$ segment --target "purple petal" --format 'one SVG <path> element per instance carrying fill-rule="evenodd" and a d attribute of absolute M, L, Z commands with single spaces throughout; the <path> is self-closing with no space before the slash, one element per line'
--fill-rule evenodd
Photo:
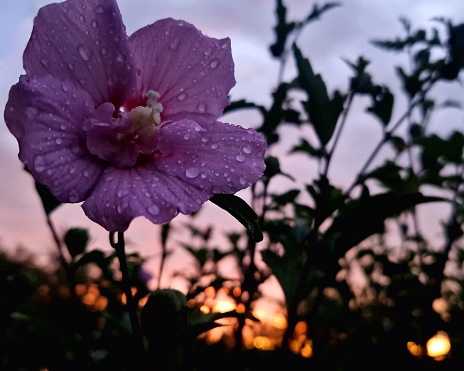
<path fill-rule="evenodd" d="M 263 174 L 265 167 L 263 160 L 266 144 L 262 136 L 253 130 L 230 125 L 225 123 L 217 122 L 201 126 L 192 120 L 182 120 L 177 122 L 166 123 L 160 127 L 159 132 L 158 145 L 159 157 L 155 159 L 155 163 L 159 170 L 165 173 L 178 178 L 191 185 L 208 192 L 212 195 L 214 193 L 234 193 L 249 186 L 258 180 Z"/>
<path fill-rule="evenodd" d="M 28 75 L 35 76 L 43 76 L 50 75 L 63 81 L 71 80 L 89 93 L 97 105 L 107 101 L 111 102 L 117 107 L 121 106 L 125 97 L 131 93 L 129 88 L 135 80 L 135 71 L 132 67 L 129 44 L 125 29 L 116 1 L 110 0 L 69 0 L 58 4 L 52 4 L 42 7 L 35 19 L 32 34 L 24 54 L 24 67 Z"/>
<path fill-rule="evenodd" d="M 9 129 L 18 139 L 20 151 L 19 158 L 28 167 L 36 181 L 47 186 L 52 193 L 62 202 L 78 202 L 86 198 L 102 172 L 102 166 L 91 158 L 81 140 L 82 123 L 93 109 L 90 106 L 91 97 L 84 91 L 76 87 L 69 82 L 62 82 L 50 77 L 45 77 L 33 79 L 23 76 L 18 84 L 14 85 L 11 90 L 5 112 L 5 121 Z"/>
<path fill-rule="evenodd" d="M 138 92 L 144 94 L 151 89 L 159 92 L 161 96 L 159 100 L 164 106 L 163 117 L 167 120 L 174 120 L 180 118 L 180 114 L 190 113 L 190 118 L 194 115 L 209 116 L 210 123 L 218 118 L 228 104 L 227 96 L 231 88 L 235 85 L 234 66 L 231 53 L 230 40 L 226 39 L 219 40 L 205 36 L 192 25 L 185 22 L 171 19 L 164 19 L 141 29 L 130 37 L 130 43 L 136 59 L 136 63 L 142 72 L 138 80 Z"/>
<path fill-rule="evenodd" d="M 179 211 L 186 214 L 196 211 L 211 195 L 177 178 L 169 176 L 160 172 L 152 165 L 124 170 L 109 168 L 105 171 L 96 187 L 90 196 L 84 203 L 82 207 L 88 217 L 109 231 L 125 231 L 133 219 L 142 215 L 154 223 L 159 224 L 170 221 Z"/>

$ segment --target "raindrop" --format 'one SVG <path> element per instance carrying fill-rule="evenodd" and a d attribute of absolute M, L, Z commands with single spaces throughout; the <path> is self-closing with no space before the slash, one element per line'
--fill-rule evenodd
<path fill-rule="evenodd" d="M 34 107 L 31 106 L 26 109 L 26 114 L 29 119 L 33 119 L 38 113 L 38 110 Z"/>
<path fill-rule="evenodd" d="M 207 174 L 206 173 L 202 173 L 204 174 L 201 174 L 201 178 L 203 178 L 203 179 L 207 178 Z"/>
<path fill-rule="evenodd" d="M 190 133 L 189 135 L 188 133 L 184 135 L 184 139 L 186 140 L 190 139 Z"/>
<path fill-rule="evenodd" d="M 62 139 L 60 138 L 56 138 L 55 141 L 55 143 L 59 145 L 60 144 L 62 143 Z"/>
<path fill-rule="evenodd" d="M 43 157 L 39 155 L 34 158 L 34 167 L 36 171 L 40 173 L 40 172 L 44 171 L 45 167 L 45 161 Z"/>
<path fill-rule="evenodd" d="M 74 69 L 74 64 L 70 63 L 68 63 L 68 67 L 72 72 Z"/>
<path fill-rule="evenodd" d="M 103 47 L 101 49 L 101 53 L 102 55 L 106 55 L 107 53 L 107 49 Z"/>
<path fill-rule="evenodd" d="M 193 167 L 186 169 L 186 175 L 187 177 L 192 179 L 198 177 L 200 173 L 200 170 L 197 168 Z"/>
<path fill-rule="evenodd" d="M 83 15 L 80 15 L 79 18 L 81 22 L 82 20 L 82 23 L 85 19 Z"/>
<path fill-rule="evenodd" d="M 81 57 L 84 61 L 89 61 L 91 57 L 91 51 L 88 50 L 84 45 L 80 45 L 78 48 L 78 51 Z"/>
<path fill-rule="evenodd" d="M 178 47 L 180 39 L 179 38 L 175 38 L 170 44 L 169 46 L 171 50 L 175 50 Z"/>
<path fill-rule="evenodd" d="M 238 162 L 243 162 L 245 161 L 245 157 L 244 156 L 240 154 L 241 155 L 238 155 L 235 157 Z"/>
<path fill-rule="evenodd" d="M 120 197 L 120 198 L 125 196 L 128 195 L 129 191 L 126 189 L 122 189 L 118 191 L 117 196 Z"/>
<path fill-rule="evenodd" d="M 119 214 L 120 213 L 121 214 L 126 208 L 127 210 L 128 204 L 129 203 L 125 203 L 126 202 L 122 203 L 123 204 L 117 206 L 117 210 Z"/>
<path fill-rule="evenodd" d="M 215 58 L 216 59 L 214 59 L 210 62 L 209 67 L 212 69 L 216 69 L 219 65 L 220 64 L 219 60 Z"/>
<path fill-rule="evenodd" d="M 86 170 L 84 171 L 83 172 L 83 176 L 86 178 L 90 177 L 89 176 L 89 172 Z"/>
<path fill-rule="evenodd" d="M 197 198 L 195 201 L 197 204 L 201 205 L 202 203 L 202 201 L 201 200 Z"/>
<path fill-rule="evenodd" d="M 121 54 L 118 54 L 116 58 L 118 62 L 122 63 L 123 62 L 125 61 L 125 57 L 124 55 L 120 53 Z"/>
<path fill-rule="evenodd" d="M 100 5 L 96 7 L 95 10 L 96 13 L 101 14 L 105 11 L 104 10 L 103 6 Z"/>
<path fill-rule="evenodd" d="M 245 178 L 241 177 L 240 178 L 239 180 L 241 185 L 245 185 L 247 184 L 247 180 Z"/>
<path fill-rule="evenodd" d="M 249 145 L 247 145 L 242 148 L 243 150 L 246 154 L 251 154 L 252 152 L 252 147 Z"/>
<path fill-rule="evenodd" d="M 201 139 L 203 143 L 208 143 L 210 140 L 210 138 L 205 136 L 206 137 L 202 137 L 202 139 Z"/>
<path fill-rule="evenodd" d="M 71 167 L 69 170 L 69 174 L 72 174 L 76 172 L 74 171 L 76 171 L 74 167 Z"/>
<path fill-rule="evenodd" d="M 157 215 L 160 213 L 160 210 L 158 206 L 156 205 L 152 205 L 150 206 L 149 206 L 147 210 L 148 210 L 149 213 L 156 216 Z"/>
<path fill-rule="evenodd" d="M 177 97 L 178 100 L 181 101 L 185 100 L 187 97 L 188 96 L 186 92 L 181 92 Z"/>
<path fill-rule="evenodd" d="M 254 135 L 255 133 L 256 132 L 252 129 L 247 129 L 247 133 L 251 135 Z"/>
<path fill-rule="evenodd" d="M 71 148 L 71 150 L 74 154 L 78 154 L 80 152 L 80 148 L 77 146 L 75 146 Z"/>
<path fill-rule="evenodd" d="M 44 67 L 48 67 L 49 65 L 47 60 L 45 59 L 41 59 L 40 63 L 41 61 L 41 63 Z"/>
<path fill-rule="evenodd" d="M 91 23 L 91 25 L 93 28 L 97 28 L 98 26 L 98 21 L 97 20 L 93 20 Z"/>
<path fill-rule="evenodd" d="M 202 113 L 204 113 L 205 112 L 207 107 L 206 103 L 202 102 L 200 102 L 197 107 L 198 111 Z"/>
<path fill-rule="evenodd" d="M 220 146 L 219 145 L 215 143 L 216 144 L 212 144 L 211 147 L 214 151 L 216 149 Z"/>
<path fill-rule="evenodd" d="M 77 202 L 79 198 L 78 192 L 74 189 L 69 192 L 68 197 L 70 202 Z"/>
<path fill-rule="evenodd" d="M 46 173 L 48 174 L 46 175 L 52 175 L 53 173 L 53 171 L 49 169 L 49 171 L 48 169 Z"/>
<path fill-rule="evenodd" d="M 69 88 L 68 87 L 64 82 L 62 85 L 62 89 L 64 92 L 68 92 Z"/>

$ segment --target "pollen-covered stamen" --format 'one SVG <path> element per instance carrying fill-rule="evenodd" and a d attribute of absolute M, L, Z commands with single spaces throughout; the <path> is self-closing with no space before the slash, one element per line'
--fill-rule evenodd
<path fill-rule="evenodd" d="M 163 110 L 163 105 L 157 101 L 161 95 L 157 91 L 149 90 L 146 95 L 148 99 L 146 107 L 140 106 L 136 107 L 129 112 L 129 117 L 132 123 L 134 129 L 136 133 L 136 137 L 141 137 L 143 138 L 148 137 L 154 134 L 157 125 L 161 123 L 161 118 L 160 114 Z"/>

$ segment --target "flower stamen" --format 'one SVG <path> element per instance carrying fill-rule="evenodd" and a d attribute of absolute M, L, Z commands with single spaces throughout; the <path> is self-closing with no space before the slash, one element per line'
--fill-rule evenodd
<path fill-rule="evenodd" d="M 132 123 L 133 127 L 137 134 L 137 137 L 148 137 L 154 134 L 157 125 L 159 125 L 161 121 L 161 118 L 160 114 L 163 110 L 163 105 L 157 101 L 161 95 L 157 91 L 149 90 L 146 95 L 148 99 L 146 107 L 140 106 L 136 107 L 129 112 L 129 117 Z"/>

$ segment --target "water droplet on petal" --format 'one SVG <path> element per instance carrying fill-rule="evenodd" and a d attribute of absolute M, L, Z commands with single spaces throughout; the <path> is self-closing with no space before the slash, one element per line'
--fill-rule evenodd
<path fill-rule="evenodd" d="M 201 178 L 203 178 L 203 179 L 207 178 L 207 174 L 206 173 L 202 173 L 204 174 L 201 174 Z"/>
<path fill-rule="evenodd" d="M 149 209 L 147 209 L 149 213 L 155 216 L 159 214 L 160 212 L 160 210 L 158 206 L 156 205 L 152 205 L 147 208 Z"/>
<path fill-rule="evenodd" d="M 209 66 L 211 69 L 215 69 L 219 66 L 220 62 L 219 60 L 215 58 L 216 59 L 214 59 L 210 62 Z"/>
<path fill-rule="evenodd" d="M 69 70 L 73 71 L 74 69 L 74 64 L 70 63 L 68 63 L 68 66 Z"/>
<path fill-rule="evenodd" d="M 202 139 L 201 139 L 203 143 L 208 143 L 210 140 L 210 138 L 205 136 L 206 137 L 202 137 Z"/>
<path fill-rule="evenodd" d="M 60 138 L 56 138 L 55 141 L 55 143 L 59 145 L 60 144 L 62 143 L 62 139 Z"/>
<path fill-rule="evenodd" d="M 80 152 L 80 148 L 77 146 L 75 146 L 71 148 L 71 150 L 74 154 L 78 154 Z"/>
<path fill-rule="evenodd" d="M 172 41 L 169 46 L 171 50 L 175 50 L 178 47 L 180 39 L 177 37 L 173 40 Z"/>
<path fill-rule="evenodd" d="M 124 210 L 127 209 L 128 205 L 129 204 L 125 202 L 123 203 L 122 204 L 117 206 L 117 210 L 119 214 L 123 213 Z"/>
<path fill-rule="evenodd" d="M 28 119 L 32 119 L 38 114 L 38 110 L 34 107 L 31 106 L 31 107 L 26 108 L 26 114 Z"/>
<path fill-rule="evenodd" d="M 197 204 L 201 205 L 202 203 L 202 201 L 201 200 L 197 198 L 195 201 Z"/>
<path fill-rule="evenodd" d="M 95 8 L 95 12 L 99 14 L 101 14 L 105 11 L 104 10 L 103 6 L 99 5 L 96 7 Z"/>
<path fill-rule="evenodd" d="M 252 152 L 252 147 L 249 145 L 244 146 L 242 149 L 243 149 L 243 153 L 244 152 L 247 154 L 251 154 Z"/>
<path fill-rule="evenodd" d="M 41 63 L 44 67 L 48 67 L 49 65 L 47 60 L 45 59 L 41 59 L 40 63 L 41 61 Z"/>
<path fill-rule="evenodd" d="M 181 92 L 177 97 L 178 100 L 181 101 L 185 100 L 187 97 L 188 96 L 186 92 Z"/>
<path fill-rule="evenodd" d="M 245 178 L 241 177 L 240 178 L 239 180 L 241 185 L 245 185 L 247 184 L 247 180 Z"/>
<path fill-rule="evenodd" d="M 36 171 L 40 173 L 40 172 L 44 171 L 45 167 L 45 162 L 43 157 L 39 155 L 34 158 L 34 167 Z"/>
<path fill-rule="evenodd" d="M 89 61 L 91 57 L 92 52 L 88 50 L 84 45 L 80 45 L 78 48 L 78 51 L 81 57 L 84 61 Z"/>
<path fill-rule="evenodd" d="M 106 55 L 107 53 L 107 49 L 103 47 L 101 49 L 101 53 L 102 55 Z"/>
<path fill-rule="evenodd" d="M 91 23 L 91 25 L 93 28 L 97 28 L 98 26 L 98 21 L 97 20 L 93 20 Z"/>
<path fill-rule="evenodd" d="M 127 195 L 128 195 L 129 191 L 126 189 L 122 189 L 118 191 L 117 196 L 121 198 Z"/>
<path fill-rule="evenodd" d="M 125 57 L 124 55 L 120 53 L 121 54 L 118 54 L 116 58 L 118 62 L 123 63 L 125 61 Z"/>
<path fill-rule="evenodd" d="M 190 139 L 190 133 L 189 135 L 188 133 L 184 135 L 184 139 L 186 140 Z"/>
<path fill-rule="evenodd" d="M 186 175 L 187 177 L 192 179 L 198 177 L 200 173 L 200 171 L 199 169 L 194 167 L 191 167 L 186 170 Z"/>
<path fill-rule="evenodd" d="M 83 176 L 87 178 L 89 177 L 89 172 L 86 170 L 83 171 Z"/>
<path fill-rule="evenodd" d="M 68 197 L 70 202 L 77 202 L 79 198 L 78 192 L 74 189 L 69 192 Z"/>
<path fill-rule="evenodd" d="M 85 19 L 83 15 L 80 15 L 79 18 L 81 22 L 82 20 L 82 23 Z"/>
<path fill-rule="evenodd" d="M 238 155 L 235 157 L 238 162 L 243 162 L 245 161 L 245 157 L 244 156 L 240 154 L 241 155 Z"/>
<path fill-rule="evenodd" d="M 204 113 L 206 111 L 207 107 L 206 103 L 202 102 L 200 102 L 197 107 L 197 108 L 199 112 Z"/>
<path fill-rule="evenodd" d="M 219 145 L 215 143 L 216 144 L 212 144 L 211 147 L 214 151 L 216 149 L 220 146 Z"/>
<path fill-rule="evenodd" d="M 76 172 L 74 171 L 76 171 L 74 167 L 70 167 L 72 168 L 69 168 L 69 174 L 72 174 Z"/>

